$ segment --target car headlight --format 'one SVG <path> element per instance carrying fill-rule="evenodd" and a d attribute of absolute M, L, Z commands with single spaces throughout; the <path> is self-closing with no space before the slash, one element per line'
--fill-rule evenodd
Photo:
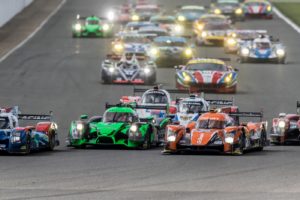
<path fill-rule="evenodd" d="M 103 28 L 104 31 L 108 31 L 110 28 L 111 27 L 107 24 L 105 24 L 104 23 Z"/>
<path fill-rule="evenodd" d="M 134 124 L 130 127 L 130 131 L 134 133 L 137 132 L 138 128 L 139 127 L 135 124 Z"/>
<path fill-rule="evenodd" d="M 178 17 L 178 21 L 182 22 L 186 20 L 186 17 L 181 15 L 179 16 Z"/>
<path fill-rule="evenodd" d="M 118 43 L 119 44 L 115 44 L 114 47 L 115 50 L 120 51 L 124 49 L 124 46 L 122 44 Z"/>
<path fill-rule="evenodd" d="M 280 56 L 284 56 L 285 55 L 285 51 L 282 49 L 277 49 L 276 52 L 277 55 Z"/>
<path fill-rule="evenodd" d="M 17 143 L 21 142 L 21 136 L 19 132 L 16 132 L 12 134 L 12 136 L 11 140 L 13 143 Z"/>
<path fill-rule="evenodd" d="M 150 51 L 151 55 L 153 56 L 157 56 L 159 54 L 159 50 L 156 48 L 152 48 Z"/>
<path fill-rule="evenodd" d="M 243 11 L 241 8 L 239 8 L 235 10 L 235 14 L 240 15 L 244 12 Z"/>
<path fill-rule="evenodd" d="M 82 123 L 78 123 L 76 126 L 77 131 L 81 131 L 80 132 L 82 131 L 84 127 Z"/>
<path fill-rule="evenodd" d="M 285 121 L 279 121 L 278 126 L 279 128 L 284 129 L 286 125 Z"/>
<path fill-rule="evenodd" d="M 188 48 L 185 50 L 185 55 L 189 57 L 191 56 L 193 52 L 192 53 L 192 49 Z"/>
<path fill-rule="evenodd" d="M 203 24 L 198 24 L 197 27 L 199 30 L 203 30 L 204 26 Z"/>
<path fill-rule="evenodd" d="M 170 142 L 175 142 L 176 140 L 176 133 L 173 131 L 169 129 L 168 128 L 167 137 L 167 141 Z"/>
<path fill-rule="evenodd" d="M 230 83 L 232 80 L 232 74 L 230 74 L 226 76 L 224 80 L 226 84 L 227 82 L 227 84 Z"/>
<path fill-rule="evenodd" d="M 115 18 L 115 13 L 113 11 L 109 11 L 107 14 L 107 16 L 108 20 L 113 21 Z"/>
<path fill-rule="evenodd" d="M 115 71 L 115 68 L 111 66 L 111 67 L 108 68 L 108 70 L 111 74 L 112 73 Z"/>
<path fill-rule="evenodd" d="M 267 6 L 267 11 L 270 12 L 272 11 L 272 6 L 270 5 Z"/>
<path fill-rule="evenodd" d="M 174 29 L 175 29 L 175 32 L 180 33 L 183 31 L 183 27 L 180 25 L 176 25 Z"/>
<path fill-rule="evenodd" d="M 202 38 L 204 38 L 208 36 L 208 33 L 204 31 L 204 32 L 201 33 Z"/>
<path fill-rule="evenodd" d="M 234 137 L 230 136 L 226 136 L 225 141 L 225 143 L 232 144 L 234 143 Z"/>
<path fill-rule="evenodd" d="M 183 72 L 183 77 L 185 82 L 190 82 L 191 81 L 191 77 L 185 72 Z"/>
<path fill-rule="evenodd" d="M 244 56 L 248 56 L 250 54 L 250 50 L 248 48 L 244 48 L 241 50 L 241 54 Z"/>
<path fill-rule="evenodd" d="M 137 15 L 133 15 L 131 19 L 133 20 L 131 21 L 139 21 L 140 19 L 141 18 Z"/>
<path fill-rule="evenodd" d="M 218 15 L 222 13 L 223 12 L 219 9 L 215 9 L 214 12 L 214 13 Z"/>
<path fill-rule="evenodd" d="M 145 74 L 149 74 L 151 72 L 150 68 L 146 67 L 145 69 L 144 67 L 144 72 Z"/>
<path fill-rule="evenodd" d="M 75 29 L 76 31 L 80 31 L 81 29 L 81 24 L 77 23 L 76 25 L 75 23 Z"/>
<path fill-rule="evenodd" d="M 230 37 L 227 41 L 227 44 L 231 46 L 235 45 L 237 43 L 235 39 L 231 38 Z"/>

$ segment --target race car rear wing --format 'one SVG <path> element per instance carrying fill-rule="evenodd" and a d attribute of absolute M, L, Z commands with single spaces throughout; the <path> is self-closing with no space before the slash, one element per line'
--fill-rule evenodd
<path fill-rule="evenodd" d="M 263 111 L 259 112 L 238 112 L 230 113 L 228 114 L 232 117 L 243 118 L 260 118 L 260 121 L 262 121 L 263 115 Z"/>
<path fill-rule="evenodd" d="M 50 113 L 48 115 L 44 114 L 18 114 L 18 118 L 19 120 L 34 121 L 52 121 L 53 117 L 52 111 L 50 111 Z"/>
<path fill-rule="evenodd" d="M 78 14 L 76 16 L 77 21 L 78 20 L 87 20 L 85 19 L 89 17 L 85 16 L 82 16 Z M 96 16 L 101 20 L 109 20 L 107 18 L 103 17 Z"/>
<path fill-rule="evenodd" d="M 121 104 L 123 103 L 117 104 L 112 104 L 106 103 L 105 105 L 105 109 L 108 109 L 114 107 L 128 107 L 134 109 L 141 109 L 158 110 L 168 110 L 169 106 L 167 105 L 146 105 L 130 104 Z"/>
<path fill-rule="evenodd" d="M 210 100 L 204 99 L 211 105 L 226 106 L 233 106 L 234 104 L 234 100 L 232 97 L 232 100 Z"/>

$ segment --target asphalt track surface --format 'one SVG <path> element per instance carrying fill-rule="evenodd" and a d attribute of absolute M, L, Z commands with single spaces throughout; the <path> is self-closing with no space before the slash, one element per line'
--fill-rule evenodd
<path fill-rule="evenodd" d="M 299 199 L 300 191 L 300 170 L 300 146 L 269 146 L 262 152 L 252 152 L 242 156 L 231 156 L 204 154 L 198 155 L 177 155 L 165 156 L 160 154 L 161 148 L 147 151 L 110 149 L 94 149 L 78 150 L 67 148 L 64 143 L 67 134 L 70 121 L 77 118 L 80 114 L 101 114 L 104 110 L 104 102 L 118 102 L 119 96 L 132 94 L 132 86 L 102 85 L 99 81 L 99 64 L 109 49 L 110 39 L 71 39 L 71 23 L 77 13 L 85 15 L 92 14 L 99 14 L 109 6 L 119 3 L 120 1 L 80 0 L 69 0 L 63 7 L 34 38 L 0 64 L 0 105 L 19 105 L 23 112 L 43 113 L 53 110 L 60 129 L 61 146 L 53 152 L 34 153 L 28 156 L 0 156 L 0 199 L 157 199 L 273 199 Z M 281 112 L 295 112 L 295 101 L 299 98 L 300 50 L 300 36 L 277 17 L 273 20 L 252 20 L 236 26 L 243 28 L 264 28 L 280 38 L 287 47 L 288 53 L 288 65 L 266 64 L 238 64 L 233 56 L 232 64 L 239 69 L 239 78 L 238 93 L 234 95 L 236 104 L 244 111 L 257 111 L 263 108 L 265 112 L 265 118 L 270 122 L 271 118 Z M 159 69 L 158 82 L 164 84 L 166 88 L 174 87 L 174 69 Z M 221 48 L 211 48 L 199 49 L 199 55 L 219 58 L 226 56 Z M 166 0 L 161 2 L 169 10 L 183 3 L 183 1 Z M 231 98 L 231 95 L 209 95 L 215 98 Z M 185 4 L 200 1 L 184 1 Z"/>

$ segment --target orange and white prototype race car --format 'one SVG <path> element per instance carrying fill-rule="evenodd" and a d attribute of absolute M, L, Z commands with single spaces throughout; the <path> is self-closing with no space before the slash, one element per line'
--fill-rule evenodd
<path fill-rule="evenodd" d="M 200 116 L 196 122 L 190 122 L 187 126 L 177 125 L 168 125 L 166 129 L 165 140 L 165 147 L 163 153 L 177 153 L 183 151 L 196 151 L 215 150 L 222 153 L 235 154 L 239 155 L 244 153 L 245 150 L 254 149 L 260 151 L 268 144 L 266 131 L 267 129 L 267 122 L 262 122 L 263 112 L 239 112 L 237 107 L 227 107 L 205 113 Z M 240 123 L 240 118 L 259 118 L 260 122 L 254 122 Z"/>

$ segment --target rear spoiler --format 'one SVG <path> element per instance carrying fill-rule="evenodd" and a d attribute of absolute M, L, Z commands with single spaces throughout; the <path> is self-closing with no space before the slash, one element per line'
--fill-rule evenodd
<path fill-rule="evenodd" d="M 76 16 L 77 21 L 78 20 L 84 20 L 89 17 L 85 16 L 82 16 L 78 14 Z M 102 17 L 96 16 L 97 17 L 101 20 L 109 20 L 105 17 Z"/>
<path fill-rule="evenodd" d="M 19 114 L 18 117 L 19 120 L 24 120 L 29 121 L 27 120 L 34 121 L 52 121 L 52 113 L 51 111 L 49 115 L 41 114 L 42 115 L 34 114 Z"/>
<path fill-rule="evenodd" d="M 230 100 L 208 100 L 204 99 L 211 105 L 215 105 L 224 106 L 233 106 L 234 104 L 234 99 Z"/>
<path fill-rule="evenodd" d="M 105 109 L 108 109 L 114 107 L 128 107 L 134 109 L 142 109 L 159 110 L 168 110 L 169 106 L 167 105 L 145 105 L 129 104 L 112 104 L 106 103 L 105 105 Z"/>
<path fill-rule="evenodd" d="M 262 121 L 263 115 L 263 111 L 259 112 L 242 112 L 230 113 L 228 114 L 232 117 L 236 117 L 251 118 L 260 118 Z"/>

